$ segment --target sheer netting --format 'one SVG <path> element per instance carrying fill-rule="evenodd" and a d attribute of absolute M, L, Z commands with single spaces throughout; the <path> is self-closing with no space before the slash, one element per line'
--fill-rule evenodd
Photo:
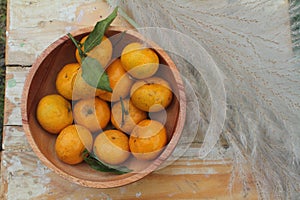
<path fill-rule="evenodd" d="M 187 124 L 183 138 L 178 148 L 187 148 L 196 133 L 192 132 L 189 136 L 185 135 L 188 130 L 194 130 L 197 126 L 197 132 L 203 132 L 203 143 L 199 151 L 199 157 L 204 159 L 217 148 L 216 144 L 221 134 L 228 141 L 235 163 L 231 181 L 231 186 L 234 181 L 243 181 L 245 190 L 247 190 L 248 179 L 245 172 L 250 170 L 256 182 L 257 188 L 262 199 L 299 199 L 300 167 L 300 60 L 293 48 L 293 41 L 296 46 L 299 29 L 290 30 L 290 16 L 294 14 L 299 6 L 292 4 L 291 8 L 285 0 L 264 0 L 260 1 L 248 0 L 243 1 L 229 0 L 196 1 L 190 0 L 145 1 L 133 0 L 127 1 L 117 0 L 108 0 L 109 4 L 113 7 L 117 5 L 121 8 L 121 14 L 130 21 L 135 28 L 168 51 L 178 67 L 186 85 L 188 96 L 188 106 L 191 122 Z M 296 39 L 291 40 L 292 34 Z M 175 154 L 182 151 L 174 151 Z"/>

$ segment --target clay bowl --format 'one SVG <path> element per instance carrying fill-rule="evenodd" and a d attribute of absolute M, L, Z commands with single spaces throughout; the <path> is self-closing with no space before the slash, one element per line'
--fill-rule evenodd
<path fill-rule="evenodd" d="M 144 177 L 158 168 L 170 155 L 176 146 L 181 134 L 184 125 L 185 117 L 185 94 L 183 88 L 182 81 L 175 65 L 166 53 L 157 45 L 150 41 L 146 41 L 156 52 L 159 55 L 160 63 L 166 67 L 160 67 L 157 75 L 166 79 L 171 85 L 175 97 L 166 110 L 166 119 L 165 126 L 167 130 L 168 138 L 168 143 L 160 155 L 154 160 L 146 162 L 142 162 L 135 159 L 131 156 L 124 164 L 134 171 L 129 173 L 120 175 L 104 172 L 97 171 L 93 169 L 84 162 L 77 165 L 70 165 L 62 163 L 56 156 L 54 146 L 57 135 L 50 134 L 41 128 L 35 116 L 37 104 L 42 97 L 49 94 L 57 93 L 55 86 L 56 75 L 65 64 L 76 62 L 74 54 L 75 50 L 75 46 L 67 36 L 63 36 L 48 47 L 34 63 L 29 73 L 24 86 L 22 105 L 22 120 L 25 133 L 28 140 L 33 150 L 40 160 L 49 168 L 64 178 L 70 181 L 84 186 L 98 188 L 108 188 L 122 186 L 136 181 Z M 107 30 L 106 34 L 111 40 L 114 46 L 114 55 L 120 55 L 120 50 L 127 44 L 131 42 L 144 40 L 140 34 L 131 30 L 124 32 L 125 28 L 115 27 L 111 27 Z M 71 34 L 78 40 L 79 40 L 90 32 L 93 28 L 85 28 Z M 159 121 L 160 114 L 156 116 Z"/>

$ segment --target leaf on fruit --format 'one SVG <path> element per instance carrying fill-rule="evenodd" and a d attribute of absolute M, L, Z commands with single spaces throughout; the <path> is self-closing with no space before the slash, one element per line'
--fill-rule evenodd
<path fill-rule="evenodd" d="M 89 151 L 85 149 L 82 155 L 85 162 L 92 168 L 98 171 L 107 172 L 112 172 L 118 174 L 125 174 L 130 172 L 133 171 L 129 169 L 125 166 L 120 166 L 110 165 L 106 163 L 104 163 L 97 158 L 97 157 L 93 152 L 89 152 Z"/>
<path fill-rule="evenodd" d="M 82 76 L 85 81 L 90 85 L 93 87 L 100 89 L 105 90 L 109 92 L 112 92 L 112 88 L 110 86 L 109 78 L 107 74 L 100 63 L 95 59 L 88 56 L 84 58 L 81 65 L 82 71 Z"/>
<path fill-rule="evenodd" d="M 111 92 L 112 92 L 112 88 L 110 87 L 109 78 L 107 74 L 104 70 L 101 64 L 95 59 L 87 56 L 87 52 L 88 52 L 101 43 L 103 37 L 105 32 L 117 15 L 118 7 L 116 7 L 110 15 L 105 19 L 98 22 L 97 23 L 94 28 L 85 41 L 83 45 L 84 47 L 82 51 L 82 45 L 69 33 L 68 35 L 69 37 L 75 45 L 79 52 L 79 54 L 82 60 L 81 66 L 82 68 L 82 76 L 85 82 L 86 82 L 93 87 Z"/>
<path fill-rule="evenodd" d="M 94 28 L 87 38 L 85 42 L 84 43 L 84 52 L 86 53 L 93 49 L 93 48 L 101 43 L 103 37 L 105 32 L 115 18 L 116 18 L 118 10 L 118 7 L 116 7 L 110 15 L 106 18 L 105 19 L 98 22 L 96 24 Z"/>

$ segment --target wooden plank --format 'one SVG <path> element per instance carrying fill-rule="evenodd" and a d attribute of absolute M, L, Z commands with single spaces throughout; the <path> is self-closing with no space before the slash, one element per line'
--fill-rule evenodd
<path fill-rule="evenodd" d="M 8 67 L 6 70 L 6 83 L 5 98 L 4 119 L 4 125 L 14 125 L 18 126 L 22 125 L 21 112 L 21 107 L 20 109 L 22 93 L 25 80 L 30 68 L 26 67 Z"/>
<path fill-rule="evenodd" d="M 44 166 L 36 157 L 32 152 L 3 152 L 2 157 L 2 199 L 12 199 L 16 200 L 21 199 L 87 199 L 155 199 L 227 199 L 230 197 L 233 199 L 256 199 L 256 192 L 251 187 L 248 191 L 243 191 L 242 184 L 237 183 L 233 186 L 233 190 L 230 192 L 229 188 L 224 186 L 229 184 L 232 168 L 230 162 L 226 164 L 223 163 L 205 162 L 201 160 L 185 160 L 177 161 L 172 165 L 153 173 L 139 181 L 132 184 L 116 188 L 108 189 L 100 189 L 86 188 L 69 182 L 63 179 Z M 204 169 L 209 167 L 209 173 Z M 191 164 L 186 166 L 187 161 Z"/>
<path fill-rule="evenodd" d="M 128 199 L 134 199 L 138 198 L 147 199 L 229 199 L 257 199 L 254 185 L 251 181 L 249 190 L 244 191 L 241 183 L 235 183 L 231 194 L 228 189 L 232 169 L 231 157 L 231 151 L 217 148 L 213 151 L 207 161 L 198 160 L 199 143 L 195 143 L 177 160 L 171 160 L 170 165 L 133 184 L 123 187 L 106 190 L 91 189 L 78 186 L 62 179 L 43 165 L 31 150 L 24 136 L 21 126 L 22 122 L 20 109 L 21 95 L 25 78 L 30 68 L 8 67 L 6 81 L 5 119 L 4 136 L 1 169 L 1 199 Z M 240 8 L 246 8 L 257 5 L 254 1 L 244 1 L 230 9 L 223 9 L 222 15 L 217 13 L 218 9 L 221 10 L 231 1 L 221 0 L 203 1 L 202 15 L 205 26 L 203 36 L 206 46 L 214 47 L 211 52 L 224 57 L 223 61 L 228 68 L 232 59 L 244 66 L 251 66 L 257 63 L 254 58 L 258 57 L 266 66 L 278 62 L 283 63 L 291 53 L 291 47 L 288 27 L 288 23 L 282 23 L 288 17 L 286 0 L 267 1 L 260 5 L 267 6 L 268 11 L 258 18 L 262 21 L 257 21 L 255 17 L 247 16 L 249 20 L 239 18 L 238 12 L 234 18 L 225 14 L 237 11 L 241 13 L 245 11 Z M 51 43 L 61 36 L 70 31 L 83 27 L 90 26 L 100 19 L 100 14 L 103 18 L 110 12 L 107 5 L 104 1 L 96 0 L 52 1 L 30 0 L 18 1 L 8 0 L 8 16 L 7 35 L 6 64 L 31 65 L 39 54 Z M 128 25 L 120 18 L 113 25 Z M 260 29 L 256 29 L 258 23 L 270 31 L 264 32 Z M 274 15 L 271 10 L 279 6 L 283 8 Z M 241 54 L 250 55 L 241 60 L 237 51 Z M 207 12 L 208 8 L 213 8 L 217 5 L 214 13 Z M 249 40 L 257 44 L 249 49 Z M 263 52 L 265 48 L 269 48 L 270 52 Z M 274 60 L 268 60 L 272 53 Z M 278 23 L 285 27 L 276 27 Z M 279 30 L 283 30 L 282 34 L 277 34 Z M 244 30 L 245 26 L 252 28 Z M 248 33 L 249 37 L 244 38 Z"/>
<path fill-rule="evenodd" d="M 73 31 L 83 27 L 92 26 L 101 19 L 106 17 L 112 10 L 104 0 L 91 0 L 83 1 L 79 0 L 69 1 L 54 0 L 50 2 L 48 1 L 37 0 L 33 1 L 29 0 L 20 1 L 8 0 L 7 5 L 7 34 L 6 57 L 6 65 L 31 65 L 41 52 L 49 45 L 60 37 L 71 31 Z M 129 26 L 128 23 L 118 16 L 117 19 L 111 24 L 117 26 Z"/>
<path fill-rule="evenodd" d="M 27 140 L 24 132 L 22 126 L 4 126 L 3 129 L 3 134 L 2 149 L 5 151 L 32 151 L 30 146 Z"/>

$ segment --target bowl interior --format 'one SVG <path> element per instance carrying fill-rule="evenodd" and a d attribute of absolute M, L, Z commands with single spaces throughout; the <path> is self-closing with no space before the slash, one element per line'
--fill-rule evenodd
<path fill-rule="evenodd" d="M 166 119 L 165 126 L 167 130 L 168 138 L 169 143 L 159 157 L 152 161 L 138 161 L 132 156 L 124 163 L 128 168 L 133 169 L 133 172 L 122 175 L 118 175 L 96 171 L 91 168 L 84 162 L 77 165 L 71 165 L 65 164 L 59 160 L 56 156 L 54 148 L 55 141 L 57 136 L 50 134 L 43 129 L 41 127 L 36 119 L 36 108 L 39 101 L 43 96 L 50 94 L 57 93 L 55 86 L 56 75 L 65 64 L 76 62 L 75 55 L 75 46 L 67 36 L 64 36 L 46 49 L 41 56 L 32 67 L 32 69 L 26 81 L 23 95 L 24 99 L 23 112 L 23 120 L 25 133 L 33 149 L 39 158 L 43 161 L 45 165 L 64 177 L 85 186 L 102 188 L 120 186 L 138 180 L 156 169 L 171 153 L 175 147 L 181 133 L 183 127 L 185 116 L 185 99 L 181 80 L 178 72 L 174 64 L 164 51 L 160 49 L 156 44 L 150 42 L 151 47 L 155 50 L 159 57 L 161 66 L 155 76 L 161 76 L 169 82 L 172 88 L 174 95 L 171 105 L 166 110 Z M 114 51 L 113 58 L 120 57 L 120 52 L 124 46 L 132 42 L 141 40 L 141 36 L 137 33 L 133 31 L 128 31 L 124 32 L 123 28 L 111 27 L 106 33 L 113 45 Z M 78 41 L 90 32 L 90 29 L 86 29 L 73 34 Z M 157 120 L 162 120 L 163 113 L 157 113 L 151 117 Z"/>

